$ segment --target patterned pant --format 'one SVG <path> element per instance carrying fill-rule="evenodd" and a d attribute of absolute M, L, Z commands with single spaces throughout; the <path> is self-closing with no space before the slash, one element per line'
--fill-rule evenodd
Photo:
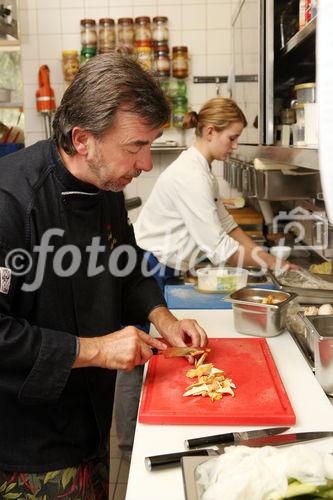
<path fill-rule="evenodd" d="M 51 471 L 44 473 L 32 473 L 11 472 L 0 470 L 0 499 L 43 500 L 53 500 L 57 499 L 72 500 L 108 500 L 109 478 L 109 455 L 108 453 L 97 461 L 85 463 L 80 466 Z"/>

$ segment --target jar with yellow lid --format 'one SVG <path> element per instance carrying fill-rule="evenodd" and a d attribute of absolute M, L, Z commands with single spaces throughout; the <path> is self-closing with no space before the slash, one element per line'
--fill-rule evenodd
<path fill-rule="evenodd" d="M 148 71 L 152 71 L 152 55 L 151 46 L 147 44 L 149 42 L 136 42 L 136 45 L 135 49 L 137 60 L 142 67 Z"/>
<path fill-rule="evenodd" d="M 172 76 L 175 78 L 187 78 L 189 73 L 188 56 L 188 48 L 185 46 L 175 46 L 172 50 Z"/>
<path fill-rule="evenodd" d="M 115 24 L 114 19 L 110 18 L 103 18 L 99 20 L 98 43 L 99 41 L 99 53 L 103 53 L 112 51 L 115 47 L 116 43 Z"/>
<path fill-rule="evenodd" d="M 133 48 L 134 44 L 134 32 L 133 19 L 131 18 L 125 17 L 127 18 L 119 18 L 118 21 L 118 43 L 120 47 L 126 47 Z"/>
<path fill-rule="evenodd" d="M 97 38 L 96 25 L 96 21 L 92 19 L 83 19 L 80 21 L 81 29 L 81 42 L 82 48 L 90 47 L 92 48 L 96 48 L 97 46 Z"/>
<path fill-rule="evenodd" d="M 78 73 L 79 69 L 79 62 L 78 51 L 76 50 L 66 50 L 62 52 L 63 69 L 64 79 L 67 82 L 72 82 L 76 74 Z"/>
<path fill-rule="evenodd" d="M 316 102 L 316 83 L 312 82 L 308 82 L 310 83 L 306 83 L 298 84 L 294 86 L 294 90 L 296 91 L 297 101 L 299 103 L 312 103 Z"/>

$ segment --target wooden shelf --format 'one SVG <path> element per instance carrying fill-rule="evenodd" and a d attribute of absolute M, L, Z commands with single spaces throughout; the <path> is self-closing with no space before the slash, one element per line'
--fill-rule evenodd
<path fill-rule="evenodd" d="M 281 53 L 282 55 L 286 55 L 297 48 L 298 47 L 306 40 L 312 35 L 316 32 L 317 17 L 314 17 L 303 29 L 298 32 L 288 41 L 283 49 L 281 49 Z"/>
<path fill-rule="evenodd" d="M 23 103 L 11 102 L 0 102 L 0 108 L 15 108 L 19 109 L 23 111 Z"/>

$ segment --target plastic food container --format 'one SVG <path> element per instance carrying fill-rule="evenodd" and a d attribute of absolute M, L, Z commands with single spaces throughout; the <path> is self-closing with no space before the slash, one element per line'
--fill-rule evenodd
<path fill-rule="evenodd" d="M 296 294 L 286 292 L 278 290 L 245 287 L 240 290 L 233 292 L 223 299 L 232 303 L 233 307 L 234 326 L 239 333 L 261 337 L 272 337 L 276 336 L 284 330 L 286 322 L 287 309 L 292 300 L 296 298 Z M 271 304 L 262 303 L 267 299 L 270 295 L 275 303 Z"/>
<path fill-rule="evenodd" d="M 299 84 L 294 87 L 294 89 L 296 92 L 297 102 L 300 103 L 312 103 L 316 102 L 316 83 L 302 83 L 304 84 Z"/>
<path fill-rule="evenodd" d="M 306 324 L 310 342 L 309 342 L 314 354 L 314 361 L 315 375 L 326 394 L 333 396 L 333 315 L 315 316 L 306 316 L 302 315 L 302 319 Z"/>
<path fill-rule="evenodd" d="M 226 267 L 222 268 L 206 268 L 197 270 L 198 284 L 198 290 L 205 292 L 213 292 L 228 293 L 244 287 L 247 283 L 248 271 L 241 268 Z"/>

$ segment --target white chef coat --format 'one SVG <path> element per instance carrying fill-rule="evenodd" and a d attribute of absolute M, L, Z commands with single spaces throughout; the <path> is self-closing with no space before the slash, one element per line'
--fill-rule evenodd
<path fill-rule="evenodd" d="M 207 161 L 197 148 L 192 146 L 183 153 L 159 176 L 147 201 L 143 207 L 134 226 L 135 234 L 138 245 L 145 250 L 152 252 L 161 263 L 173 268 L 185 271 L 191 269 L 197 260 L 206 257 L 215 265 L 220 265 L 236 252 L 240 244 L 227 234 L 238 226 L 233 218 L 224 207 L 222 203 L 217 206 L 218 190 L 217 180 L 212 173 Z"/>

